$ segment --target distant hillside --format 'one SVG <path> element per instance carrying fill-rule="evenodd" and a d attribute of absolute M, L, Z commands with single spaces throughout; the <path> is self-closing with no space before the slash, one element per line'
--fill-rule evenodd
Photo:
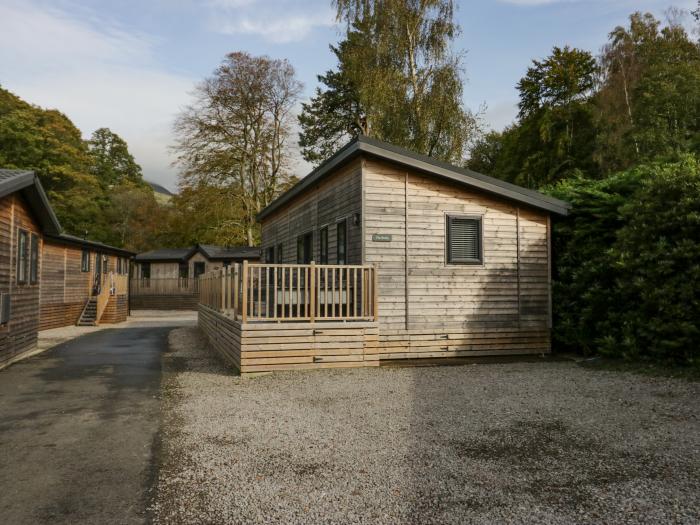
<path fill-rule="evenodd" d="M 147 182 L 153 189 L 156 200 L 160 204 L 169 204 L 174 194 L 166 188 L 159 184 L 153 182 L 147 181 Z"/>

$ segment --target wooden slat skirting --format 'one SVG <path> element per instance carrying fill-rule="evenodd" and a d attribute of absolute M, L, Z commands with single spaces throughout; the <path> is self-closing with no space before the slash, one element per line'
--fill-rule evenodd
<path fill-rule="evenodd" d="M 213 347 L 227 363 L 239 370 L 241 374 L 299 369 L 377 366 L 383 360 L 466 357 L 550 353 L 549 331 L 539 329 L 523 330 L 469 330 L 443 332 L 423 330 L 394 331 L 384 336 L 376 322 L 283 323 L 242 323 L 203 305 L 199 305 L 199 325 Z"/>

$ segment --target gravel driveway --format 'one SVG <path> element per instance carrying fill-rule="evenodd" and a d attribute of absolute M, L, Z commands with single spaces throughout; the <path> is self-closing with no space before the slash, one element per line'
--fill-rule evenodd
<path fill-rule="evenodd" d="M 700 521 L 700 383 L 585 369 L 568 362 L 509 363 L 425 368 L 391 368 L 281 373 L 245 380 L 230 375 L 213 357 L 196 329 L 184 328 L 170 333 L 171 351 L 165 358 L 165 425 L 153 517 L 156 523 L 229 523 L 252 522 L 303 523 L 612 523 L 691 523 Z"/>

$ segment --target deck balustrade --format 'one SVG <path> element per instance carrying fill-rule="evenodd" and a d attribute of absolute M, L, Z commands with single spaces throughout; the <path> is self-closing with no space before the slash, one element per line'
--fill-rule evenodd
<path fill-rule="evenodd" d="M 199 285 L 200 303 L 243 322 L 277 321 L 306 321 L 310 322 L 351 320 L 364 321 L 375 321 L 377 314 L 377 274 L 375 266 L 362 265 L 270 264 L 244 262 L 201 275 Z"/>
<path fill-rule="evenodd" d="M 130 284 L 130 296 L 170 296 L 190 294 L 195 295 L 199 293 L 199 278 L 132 278 Z"/>

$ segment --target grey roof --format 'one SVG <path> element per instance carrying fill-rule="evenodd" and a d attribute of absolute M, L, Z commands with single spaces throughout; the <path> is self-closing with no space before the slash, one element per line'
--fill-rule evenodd
<path fill-rule="evenodd" d="M 151 262 L 162 261 L 184 262 L 198 252 L 203 254 L 207 259 L 212 260 L 241 259 L 255 259 L 260 258 L 261 250 L 257 247 L 230 247 L 224 246 L 198 244 L 189 248 L 169 248 L 154 250 L 136 255 L 135 261 L 149 261 Z"/>
<path fill-rule="evenodd" d="M 204 245 L 202 244 L 198 246 L 203 255 L 209 259 L 242 259 L 259 258 L 261 254 L 261 251 L 259 247 L 250 247 L 244 246 L 232 247 L 212 245 Z"/>
<path fill-rule="evenodd" d="M 106 252 L 128 257 L 132 257 L 136 253 L 96 241 L 93 241 L 76 236 L 64 233 L 58 235 L 47 235 L 46 237 L 50 240 L 56 241 L 63 244 L 77 245 L 83 247 L 98 249 Z"/>
<path fill-rule="evenodd" d="M 45 192 L 38 178 L 34 172 L 26 170 L 0 169 L 0 198 L 19 191 L 27 201 L 34 214 L 35 214 L 43 231 L 47 233 L 57 235 L 61 234 L 62 229 L 58 220 L 49 202 Z"/>
<path fill-rule="evenodd" d="M 114 247 L 106 244 L 77 237 L 63 232 L 39 179 L 33 171 L 8 169 L 0 169 L 0 198 L 19 191 L 26 199 L 33 212 L 37 217 L 42 230 L 48 239 L 61 243 L 92 247 L 129 257 L 133 255 L 133 252 Z"/>
<path fill-rule="evenodd" d="M 192 248 L 166 248 L 164 249 L 159 249 L 146 252 L 140 253 L 135 256 L 135 261 L 184 261 L 192 251 Z"/>
<path fill-rule="evenodd" d="M 506 182 L 499 179 L 446 163 L 385 142 L 363 136 L 358 136 L 260 212 L 257 217 L 260 221 L 299 195 L 344 164 L 362 154 L 399 164 L 432 176 L 473 189 L 482 191 L 537 208 L 562 215 L 567 215 L 570 208 L 569 203 L 545 195 L 539 192 Z"/>

